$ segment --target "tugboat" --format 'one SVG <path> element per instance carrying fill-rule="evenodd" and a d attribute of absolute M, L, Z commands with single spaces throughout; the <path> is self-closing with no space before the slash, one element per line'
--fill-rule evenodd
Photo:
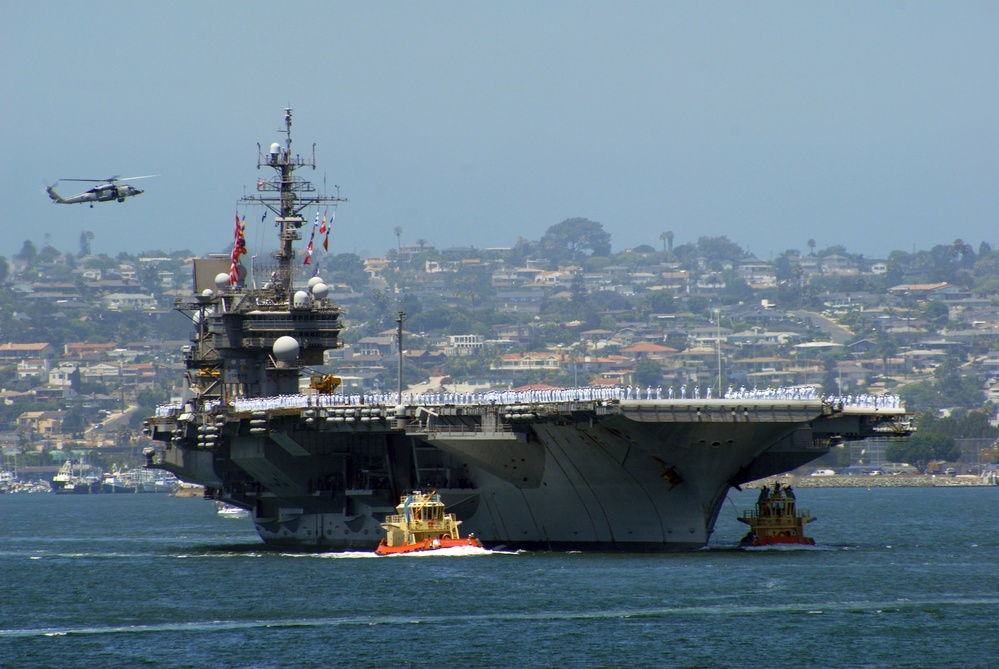
<path fill-rule="evenodd" d="M 389 555 L 467 546 L 482 547 L 481 541 L 472 534 L 465 538 L 460 538 L 458 531 L 459 522 L 453 513 L 445 513 L 443 502 L 435 490 L 426 495 L 417 489 L 410 494 L 402 496 L 396 508 L 397 514 L 388 516 L 381 527 L 387 531 L 387 537 L 382 539 L 375 552 L 379 555 Z"/>
<path fill-rule="evenodd" d="M 804 536 L 803 528 L 805 524 L 814 520 L 807 510 L 798 511 L 796 507 L 796 498 L 790 485 L 781 486 L 780 482 L 775 482 L 773 488 L 764 485 L 760 492 L 755 508 L 744 512 L 738 520 L 749 525 L 751 529 L 739 544 L 743 547 L 753 547 L 773 545 L 815 545 L 814 539 Z"/>

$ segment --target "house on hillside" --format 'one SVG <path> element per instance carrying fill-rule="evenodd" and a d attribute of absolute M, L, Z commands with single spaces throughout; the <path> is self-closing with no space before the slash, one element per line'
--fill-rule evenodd
<path fill-rule="evenodd" d="M 60 411 L 26 411 L 19 415 L 16 422 L 18 428 L 39 435 L 49 435 L 60 434 L 62 431 L 62 423 L 66 412 Z"/>
<path fill-rule="evenodd" d="M 72 384 L 72 380 L 79 367 L 79 363 L 68 361 L 61 361 L 55 368 L 50 370 L 48 374 L 48 385 L 56 387 L 70 387 Z"/>
<path fill-rule="evenodd" d="M 85 360 L 101 359 L 101 357 L 106 355 L 116 348 L 116 343 L 100 343 L 77 342 L 64 344 L 64 358 L 70 359 Z"/>
<path fill-rule="evenodd" d="M 47 358 L 28 358 L 20 361 L 17 365 L 17 379 L 23 379 L 47 376 L 50 370 L 51 361 Z"/>
<path fill-rule="evenodd" d="M 865 355 L 870 353 L 878 347 L 877 343 L 869 339 L 862 339 L 847 345 L 848 351 L 853 355 Z"/>
<path fill-rule="evenodd" d="M 398 353 L 398 344 L 395 334 L 380 334 L 378 335 L 362 337 L 354 347 L 356 350 L 355 355 L 366 356 L 383 356 Z"/>
<path fill-rule="evenodd" d="M 635 361 L 646 360 L 654 360 L 661 361 L 677 353 L 677 349 L 655 343 L 642 341 L 628 347 L 621 349 L 621 353 Z"/>
<path fill-rule="evenodd" d="M 81 380 L 89 383 L 98 382 L 103 383 L 106 381 L 117 381 L 121 375 L 121 370 L 119 366 L 106 363 L 95 363 L 80 368 L 80 372 Z"/>
<path fill-rule="evenodd" d="M 102 300 L 104 307 L 110 311 L 152 309 L 156 307 L 156 302 L 155 298 L 152 294 L 134 293 L 126 293 L 118 292 L 106 295 Z"/>
<path fill-rule="evenodd" d="M 970 291 L 959 286 L 955 286 L 945 282 L 930 284 L 902 284 L 889 288 L 889 294 L 912 297 L 918 300 L 932 300 L 953 301 L 966 299 L 972 296 Z"/>
<path fill-rule="evenodd" d="M 55 355 L 56 349 L 51 344 L 43 342 L 36 343 L 5 343 L 0 346 L 0 360 L 7 361 L 19 361 L 28 358 L 39 358 L 50 359 Z"/>
<path fill-rule="evenodd" d="M 448 358 L 444 352 L 430 349 L 416 349 L 414 350 L 406 349 L 403 354 L 404 359 L 407 364 L 424 369 L 430 368 L 444 364 Z"/>
<path fill-rule="evenodd" d="M 448 356 L 467 356 L 472 355 L 482 349 L 484 344 L 483 339 L 480 335 L 470 334 L 464 335 L 449 335 L 443 349 L 444 354 Z"/>
<path fill-rule="evenodd" d="M 520 371 L 543 370 L 554 370 L 561 371 L 566 357 L 562 354 L 543 352 L 527 352 L 523 353 L 515 353 L 502 355 L 497 363 L 490 367 L 494 370 L 513 370 Z"/>
<path fill-rule="evenodd" d="M 122 366 L 122 384 L 131 387 L 136 387 L 151 386 L 155 381 L 157 373 L 157 367 L 150 363 L 136 363 L 134 364 L 127 364 Z"/>

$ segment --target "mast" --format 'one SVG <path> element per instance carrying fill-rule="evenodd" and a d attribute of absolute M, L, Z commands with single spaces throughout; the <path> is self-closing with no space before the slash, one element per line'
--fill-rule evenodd
<path fill-rule="evenodd" d="M 196 404 L 209 405 L 242 397 L 262 397 L 298 392 L 300 367 L 324 364 L 324 351 L 339 347 L 338 336 L 342 330 L 338 307 L 327 299 L 328 289 L 317 277 L 306 287 L 294 289 L 295 257 L 294 243 L 302 238 L 301 229 L 306 222 L 301 213 L 308 207 L 347 201 L 339 197 L 319 194 L 310 182 L 295 175 L 297 169 L 308 166 L 315 169 L 315 144 L 309 157 L 303 157 L 292 152 L 292 110 L 286 107 L 283 126 L 284 141 L 271 144 L 266 154 L 258 148 L 258 170 L 265 166 L 274 170 L 274 177 L 257 179 L 257 194 L 240 198 L 241 203 L 262 205 L 275 214 L 280 246 L 273 254 L 276 264 L 269 280 L 258 290 L 252 276 L 247 283 L 232 283 L 232 272 L 215 274 L 213 287 L 198 288 L 196 263 L 194 296 L 176 299 L 175 308 L 190 314 L 196 328 L 186 352 L 187 378 Z"/>
<path fill-rule="evenodd" d="M 279 265 L 271 283 L 276 292 L 285 297 L 291 294 L 295 256 L 294 243 L 302 238 L 300 230 L 306 222 L 300 213 L 309 206 L 345 202 L 345 198 L 316 193 L 312 183 L 294 175 L 295 170 L 304 167 L 316 168 L 314 143 L 310 157 L 306 157 L 292 153 L 292 108 L 285 108 L 284 128 L 277 130 L 285 135 L 284 147 L 279 142 L 272 143 L 266 156 L 258 145 L 258 170 L 265 166 L 274 168 L 276 175 L 269 179 L 259 179 L 256 186 L 261 195 L 241 197 L 240 202 L 264 205 L 275 214 L 279 240 L 279 249 L 272 254 Z"/>

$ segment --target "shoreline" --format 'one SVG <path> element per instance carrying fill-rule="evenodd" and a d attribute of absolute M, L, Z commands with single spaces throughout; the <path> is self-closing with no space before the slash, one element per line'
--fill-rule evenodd
<path fill-rule="evenodd" d="M 743 488 L 759 488 L 765 485 L 771 486 L 776 482 L 790 485 L 795 488 L 838 488 L 909 487 L 995 487 L 978 476 L 966 475 L 951 476 L 943 475 L 848 475 L 806 476 L 783 475 L 785 476 L 772 476 L 745 484 Z"/>

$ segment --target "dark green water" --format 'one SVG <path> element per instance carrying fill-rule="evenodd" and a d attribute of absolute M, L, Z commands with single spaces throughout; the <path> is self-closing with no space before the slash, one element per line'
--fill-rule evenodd
<path fill-rule="evenodd" d="M 156 495 L 0 495 L 0 667 L 436 667 L 604 667 L 999 667 L 999 488 L 800 489 L 798 501 L 819 519 L 807 527 L 818 548 L 743 551 L 733 548 L 745 530 L 733 518 L 755 500 L 755 491 L 731 494 L 708 550 L 683 555 L 534 553 L 382 558 L 356 554 L 295 555 L 265 551 L 248 520 L 220 519 L 209 502 Z"/>

